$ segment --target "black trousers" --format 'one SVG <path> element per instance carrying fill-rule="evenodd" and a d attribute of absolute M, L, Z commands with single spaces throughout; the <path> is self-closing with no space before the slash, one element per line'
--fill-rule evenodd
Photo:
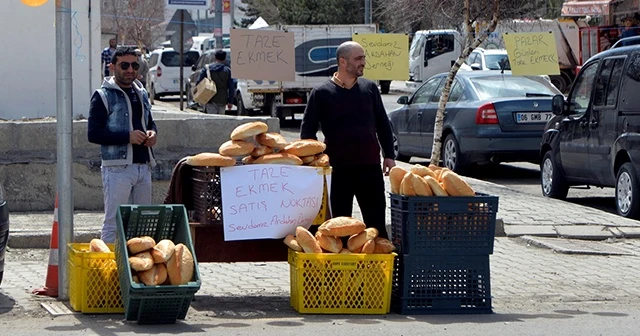
<path fill-rule="evenodd" d="M 379 232 L 379 237 L 388 238 L 386 228 L 385 213 L 386 209 L 385 194 L 383 175 L 381 165 L 355 165 L 332 167 L 330 202 L 331 204 L 332 217 L 347 216 L 352 216 L 353 198 L 355 197 L 362 213 L 364 223 L 369 227 L 375 227 Z"/>

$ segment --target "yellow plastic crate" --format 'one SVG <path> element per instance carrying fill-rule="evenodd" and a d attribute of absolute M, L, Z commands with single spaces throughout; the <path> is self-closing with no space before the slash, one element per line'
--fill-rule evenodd
<path fill-rule="evenodd" d="M 116 261 L 114 252 L 107 253 L 89 252 L 90 248 L 90 244 L 86 243 L 70 243 L 68 246 L 69 292 L 70 304 L 75 311 L 79 311 L 83 313 L 124 313 L 124 307 L 121 295 Z M 107 244 L 111 251 L 114 251 L 114 244 Z"/>
<path fill-rule="evenodd" d="M 390 309 L 391 292 L 395 253 L 389 254 L 365 254 L 301 253 L 289 250 L 291 306 L 299 313 L 330 314 L 387 314 Z"/>

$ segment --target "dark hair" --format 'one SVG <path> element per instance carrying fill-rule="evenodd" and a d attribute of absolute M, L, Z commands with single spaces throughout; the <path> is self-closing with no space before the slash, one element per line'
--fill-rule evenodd
<path fill-rule="evenodd" d="M 216 60 L 223 61 L 225 61 L 227 53 L 226 52 L 222 50 L 217 50 L 219 51 L 216 51 L 214 56 Z"/>
<path fill-rule="evenodd" d="M 123 56 L 127 55 L 131 55 L 136 57 L 138 56 L 136 52 L 135 53 L 135 48 L 129 47 L 118 47 L 114 53 L 111 60 L 112 65 L 117 63 L 117 58 Z"/>

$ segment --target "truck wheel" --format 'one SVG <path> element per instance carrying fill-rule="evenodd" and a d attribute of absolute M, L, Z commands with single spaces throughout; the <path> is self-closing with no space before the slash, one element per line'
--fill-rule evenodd
<path fill-rule="evenodd" d="M 283 120 L 284 122 L 284 118 L 282 114 L 282 110 L 278 111 L 278 110 L 275 98 L 272 97 L 269 102 L 269 114 L 271 117 L 278 118 L 282 124 Z"/>
<path fill-rule="evenodd" d="M 399 148 L 399 143 L 397 135 L 392 130 L 393 140 L 393 145 L 395 161 L 396 160 L 409 163 L 408 162 L 410 161 L 411 157 L 400 153 Z"/>
<path fill-rule="evenodd" d="M 558 199 L 565 199 L 569 189 L 564 176 L 552 150 L 546 152 L 540 165 L 541 177 L 541 185 L 543 196 Z"/>
<path fill-rule="evenodd" d="M 570 84 L 567 80 L 567 78 L 561 74 L 562 75 L 554 75 L 550 76 L 551 83 L 561 92 L 563 92 L 563 93 L 567 91 Z"/>
<path fill-rule="evenodd" d="M 389 94 L 390 90 L 390 85 L 391 81 L 388 81 L 382 80 L 378 83 L 380 83 L 380 89 L 382 94 Z"/>
<path fill-rule="evenodd" d="M 634 219 L 638 219 L 640 216 L 640 182 L 635 168 L 633 164 L 627 161 L 619 170 L 617 176 L 615 194 L 617 211 L 621 216 Z"/>

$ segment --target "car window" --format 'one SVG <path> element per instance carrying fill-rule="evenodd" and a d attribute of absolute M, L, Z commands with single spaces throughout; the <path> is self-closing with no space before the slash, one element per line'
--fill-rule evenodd
<path fill-rule="evenodd" d="M 629 57 L 628 65 L 622 80 L 621 93 L 620 110 L 625 111 L 640 111 L 640 52 L 634 51 Z"/>
<path fill-rule="evenodd" d="M 152 53 L 149 63 L 149 67 L 153 67 L 157 65 L 158 61 L 158 55 L 159 54 L 155 53 L 153 55 Z"/>
<path fill-rule="evenodd" d="M 611 107 L 615 107 L 617 100 L 618 89 L 624 63 L 624 58 L 616 57 L 618 58 L 609 58 L 604 60 L 599 73 L 596 78 L 596 84 L 594 92 L 594 106 L 602 107 L 606 106 Z"/>
<path fill-rule="evenodd" d="M 580 114 L 585 113 L 588 106 L 595 78 L 596 72 L 599 62 L 593 62 L 582 69 L 580 74 L 573 84 L 574 87 L 569 98 L 570 111 L 573 113 Z"/>
<path fill-rule="evenodd" d="M 472 63 L 473 65 L 473 61 L 477 55 L 477 53 L 476 52 L 472 52 L 466 60 L 465 59 L 465 64 L 469 65 L 469 67 Z"/>
<path fill-rule="evenodd" d="M 457 81 L 454 81 L 450 94 L 448 102 L 456 102 L 460 100 L 462 100 L 464 94 L 462 85 Z"/>
<path fill-rule="evenodd" d="M 461 97 L 463 93 L 462 88 L 458 81 L 454 79 L 450 92 L 448 102 L 454 102 L 458 101 Z M 446 83 L 446 79 L 442 80 L 435 93 L 432 97 L 430 101 L 438 103 L 443 90 Z"/>
<path fill-rule="evenodd" d="M 412 99 L 412 104 L 416 104 L 425 103 L 429 102 L 431 97 L 441 81 L 443 77 L 436 77 L 438 78 L 433 78 L 429 80 L 421 87 L 417 90 Z"/>
<path fill-rule="evenodd" d="M 549 81 L 540 76 L 513 76 L 505 74 L 503 75 L 496 75 L 473 77 L 469 79 L 476 91 L 480 100 L 485 100 L 504 97 L 526 97 L 527 94 L 548 95 L 552 96 L 557 94 L 561 94 Z"/>
<path fill-rule="evenodd" d="M 432 35 L 428 37 L 427 44 L 427 49 L 425 51 L 427 58 L 431 58 L 447 53 L 454 51 L 455 43 L 455 39 L 453 35 L 449 34 L 444 34 L 440 35 Z"/>
<path fill-rule="evenodd" d="M 511 70 L 510 65 L 508 58 L 508 55 L 504 54 L 500 55 L 501 54 L 495 54 L 493 55 L 485 55 L 486 67 L 490 70 L 503 70 L 502 66 L 504 66 L 504 70 Z"/>
<path fill-rule="evenodd" d="M 180 54 L 174 51 L 162 51 L 161 63 L 168 67 L 180 67 Z M 183 60 L 183 66 L 187 66 L 189 67 L 196 63 L 196 62 L 199 57 L 199 53 L 196 51 L 190 51 L 186 53 L 185 52 L 185 56 Z"/>

